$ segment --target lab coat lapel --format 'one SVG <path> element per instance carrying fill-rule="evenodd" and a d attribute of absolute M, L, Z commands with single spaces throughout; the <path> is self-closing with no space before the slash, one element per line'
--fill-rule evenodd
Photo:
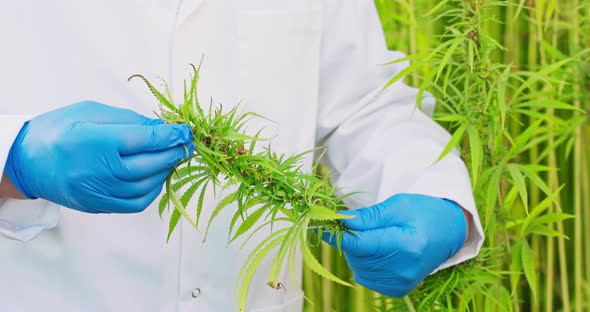
<path fill-rule="evenodd" d="M 181 26 L 188 18 L 199 14 L 201 8 L 207 0 L 179 0 L 180 4 L 178 10 L 178 21 L 177 25 Z"/>

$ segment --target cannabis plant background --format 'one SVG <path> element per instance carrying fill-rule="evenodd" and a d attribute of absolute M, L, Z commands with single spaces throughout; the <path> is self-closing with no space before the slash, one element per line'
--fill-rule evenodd
<path fill-rule="evenodd" d="M 590 150 L 587 112 L 590 105 L 590 0 L 376 0 L 390 49 L 405 51 L 412 65 L 391 80 L 405 79 L 407 83 L 434 94 L 438 101 L 435 118 L 453 134 L 446 151 L 454 147 L 460 150 L 470 170 L 474 192 L 487 239 L 480 254 L 476 259 L 431 276 L 405 299 L 387 298 L 360 287 L 348 288 L 314 276 L 310 271 L 304 271 L 304 291 L 310 300 L 306 305 L 306 311 L 536 311 L 590 311 L 590 236 L 590 220 Z M 322 245 L 313 251 L 328 270 L 349 281 L 350 273 L 343 258 L 328 246 Z"/>

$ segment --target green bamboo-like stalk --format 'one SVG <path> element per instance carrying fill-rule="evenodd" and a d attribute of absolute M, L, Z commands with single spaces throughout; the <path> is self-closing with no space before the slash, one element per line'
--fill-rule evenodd
<path fill-rule="evenodd" d="M 538 1 L 535 8 L 536 30 L 538 40 L 535 47 L 539 52 L 539 61 L 541 68 L 548 66 L 547 57 L 542 43 L 545 39 L 543 29 L 546 26 L 544 16 L 547 2 L 543 1 Z M 551 292 L 554 284 L 553 279 L 553 251 L 554 247 L 553 240 L 550 236 L 544 239 L 547 243 L 547 252 L 551 251 L 551 254 L 547 254 L 545 269 L 545 278 L 544 280 L 546 292 Z M 548 175 L 548 184 L 551 189 L 555 190 L 559 188 L 559 178 L 556 171 L 551 171 Z M 556 152 L 553 148 L 548 155 L 548 166 L 551 168 L 557 168 L 557 157 Z M 534 306 L 536 311 L 540 311 L 540 297 L 534 299 Z M 556 116 L 554 108 L 547 108 L 547 114 L 552 117 Z M 548 145 L 551 146 L 555 143 L 555 138 L 552 133 L 548 141 Z M 546 309 L 552 308 L 552 299 L 549 299 L 549 302 L 545 302 Z M 543 256 L 538 244 L 537 247 L 539 260 Z M 552 204 L 548 211 L 556 211 Z M 540 240 L 540 237 L 535 237 L 535 239 Z M 549 226 L 553 229 L 553 224 Z M 544 90 L 548 89 L 546 86 Z M 548 296 L 552 298 L 552 295 Z"/>
<path fill-rule="evenodd" d="M 353 294 L 349 297 L 354 301 L 350 303 L 350 311 L 359 311 L 363 312 L 367 311 L 371 311 L 371 307 L 369 297 L 369 291 L 365 288 L 357 285 L 354 290 Z"/>
<path fill-rule="evenodd" d="M 544 299 L 545 311 L 549 312 L 553 311 L 554 300 L 553 290 L 555 283 L 554 279 L 555 269 L 555 239 L 551 237 L 547 237 L 546 255 L 545 257 L 547 262 L 545 266 L 546 269 L 545 274 L 545 294 Z M 552 18 L 552 35 L 551 42 L 553 46 L 557 46 L 558 25 L 559 15 L 555 12 Z M 549 172 L 549 186 L 553 189 L 559 188 L 557 173 L 553 172 Z M 557 156 L 555 150 L 552 150 L 549 154 L 549 167 L 555 167 L 557 162 Z M 551 213 L 556 211 L 555 205 L 551 205 L 549 208 L 549 212 Z M 553 117 L 555 113 L 553 109 L 548 109 L 548 114 Z M 549 140 L 549 144 L 552 145 L 555 140 L 554 136 L 552 135 Z M 557 13 L 559 9 L 558 2 L 555 2 Z M 549 227 L 554 230 L 554 224 Z M 556 60 L 552 57 L 551 62 Z"/>
<path fill-rule="evenodd" d="M 514 34 L 517 32 L 511 31 L 504 31 L 504 26 L 500 22 L 506 13 L 505 11 L 506 7 L 496 6 L 491 6 L 485 10 L 482 14 L 486 15 L 485 23 L 482 26 L 483 31 L 493 38 L 509 38 L 508 33 Z M 493 296 L 485 296 L 482 294 L 478 294 L 476 301 L 477 311 L 499 310 L 502 308 L 491 299 L 499 297 L 500 288 L 498 289 Z M 501 49 L 494 49 L 490 55 L 490 59 L 496 62 L 504 62 L 504 58 L 513 47 L 506 47 L 503 52 Z M 509 264 L 505 263 L 503 268 L 509 270 Z M 497 283 L 501 285 L 502 281 L 501 278 L 497 278 Z M 515 293 L 515 298 L 518 298 L 518 293 Z M 535 197 L 531 193 L 531 199 Z M 511 20 L 511 24 L 518 24 L 513 22 Z M 535 311 L 534 304 L 532 311 Z M 516 303 L 519 300 L 515 300 Z"/>
<path fill-rule="evenodd" d="M 304 269 L 302 282 L 305 293 L 304 312 L 310 312 L 319 311 L 318 307 L 321 307 L 323 304 L 323 293 L 322 280 L 309 269 Z M 318 259 L 322 259 L 321 248 L 313 248 L 313 252 L 314 256 Z"/>
<path fill-rule="evenodd" d="M 415 0 L 408 0 L 407 3 L 409 19 L 409 30 L 410 34 L 408 40 L 409 38 L 409 53 L 413 55 L 417 53 L 417 28 L 415 7 Z M 413 72 L 411 78 L 411 85 L 416 86 L 418 85 L 418 72 Z"/>
<path fill-rule="evenodd" d="M 331 311 L 332 309 L 333 298 L 335 294 L 333 290 L 334 286 L 326 281 L 321 280 L 322 288 L 322 311 Z M 321 260 L 323 265 L 325 265 L 328 270 L 333 271 L 332 263 L 331 259 L 332 259 L 329 248 L 331 248 L 323 244 L 321 246 Z"/>
<path fill-rule="evenodd" d="M 582 228 L 582 215 L 583 211 L 581 199 L 581 182 L 579 179 L 580 175 L 574 173 L 574 207 L 575 215 L 581 216 L 575 219 L 575 223 L 574 240 L 575 244 L 574 249 L 574 263 L 575 299 L 575 311 L 579 312 L 583 311 L 583 299 L 584 295 L 583 291 L 582 242 L 584 235 Z M 574 26 L 569 30 L 570 54 L 574 55 L 578 53 L 579 39 L 578 24 L 579 26 L 578 13 L 579 4 L 578 0 L 569 0 L 570 23 Z M 582 168 L 581 164 L 582 160 L 582 147 L 584 143 L 582 140 L 581 128 L 577 127 L 575 132 L 574 159 L 573 171 L 576 173 L 581 172 Z M 581 108 L 580 97 L 580 90 L 578 69 L 575 67 L 573 75 L 573 99 L 575 108 Z"/>
<path fill-rule="evenodd" d="M 579 173 L 582 184 L 581 188 L 582 192 L 583 214 L 585 233 L 584 237 L 585 261 L 585 281 L 587 284 L 590 280 L 590 232 L 586 229 L 590 229 L 590 149 L 589 143 L 581 146 L 582 160 L 581 170 L 584 172 Z M 581 50 L 590 48 L 590 3 L 581 3 L 581 9 L 579 10 L 581 29 L 579 38 L 581 44 L 580 49 Z M 590 82 L 588 78 L 590 75 L 590 58 L 589 51 L 587 51 L 580 59 L 582 66 L 586 65 L 585 70 L 586 79 L 584 84 L 584 79 L 580 79 L 580 92 L 583 92 L 582 107 L 585 111 L 589 111 L 590 105 Z M 582 142 L 587 142 L 590 138 L 590 129 L 586 123 L 581 128 Z"/>
<path fill-rule="evenodd" d="M 521 58 L 525 48 L 520 39 L 521 33 L 519 30 L 522 18 L 515 19 L 516 13 L 516 7 L 513 5 L 509 5 L 505 7 L 504 22 L 503 24 L 505 29 L 504 34 L 504 38 L 503 40 L 506 47 L 503 61 L 504 63 L 513 64 L 517 67 L 520 66 Z M 513 304 L 512 307 L 515 312 L 520 312 L 520 299 L 521 287 L 516 286 L 512 291 Z M 511 120 L 509 127 L 511 133 L 519 133 L 522 128 L 519 121 L 516 118 Z M 531 195 L 532 198 L 535 195 Z M 512 69 L 514 72 L 515 68 Z"/>
<path fill-rule="evenodd" d="M 538 68 L 539 57 L 538 52 L 538 47 L 540 39 L 540 35 L 537 31 L 537 25 L 532 22 L 528 22 L 528 33 L 529 37 L 528 46 L 528 54 L 527 59 L 528 65 L 528 69 L 531 70 Z M 539 13 L 539 6 L 536 5 L 544 0 L 529 0 L 529 6 L 530 10 L 529 15 L 529 20 L 534 21 Z M 538 188 L 531 184 L 530 189 L 530 197 L 529 199 L 532 205 L 537 205 L 541 198 L 541 195 Z M 532 291 L 529 290 L 528 298 L 530 302 L 531 310 L 536 312 L 540 310 L 539 305 L 539 297 L 533 295 Z M 539 146 L 537 144 L 531 148 L 529 157 L 530 163 L 539 164 Z M 540 237 L 532 237 L 532 247 L 538 260 L 540 258 Z M 529 120 L 530 123 L 534 122 L 534 117 Z"/>
<path fill-rule="evenodd" d="M 560 300 L 562 304 L 564 311 L 570 311 L 570 299 L 567 256 L 566 243 L 563 238 L 558 238 L 559 250 L 561 296 Z M 554 257 L 553 253 L 554 247 L 552 238 L 548 238 L 547 251 L 546 292 L 546 311 L 553 311 L 553 297 L 552 293 L 553 283 L 553 261 Z M 543 16 L 543 6 L 539 6 L 535 15 L 537 22 L 535 34 L 539 37 L 538 44 L 541 68 L 548 65 L 545 53 L 545 49 L 539 45 L 543 39 L 543 25 L 539 22 Z M 548 177 L 548 183 L 551 189 L 557 189 L 560 184 L 558 175 L 556 171 L 550 171 Z M 548 165 L 552 168 L 557 168 L 557 155 L 556 150 L 552 149 L 548 156 Z M 561 204 L 561 197 L 558 193 L 556 196 L 556 205 L 551 205 L 550 211 L 554 211 L 558 209 Z M 563 222 L 557 222 L 557 230 L 561 233 L 565 232 Z M 548 115 L 554 117 L 555 113 L 554 109 L 550 108 L 546 110 Z M 554 144 L 555 140 L 553 135 L 551 135 L 548 143 L 550 145 Z M 554 34 L 553 42 L 556 43 Z"/>
<path fill-rule="evenodd" d="M 588 148 L 588 144 L 582 146 L 582 158 L 580 178 L 581 182 L 581 189 L 583 193 L 582 197 L 583 207 L 583 215 L 584 222 L 583 227 L 586 229 L 590 229 L 590 208 L 587 206 L 590 205 L 590 167 L 589 162 L 590 148 Z M 585 272 L 584 276 L 586 284 L 590 279 L 590 235 L 587 230 L 584 232 L 584 240 L 585 244 L 584 248 L 585 252 L 584 256 Z M 587 142 L 590 138 L 587 126 L 582 126 L 582 142 Z"/>
<path fill-rule="evenodd" d="M 583 92 L 582 108 L 587 112 L 589 111 L 590 95 L 590 82 L 588 78 L 590 77 L 590 57 L 588 48 L 590 47 L 590 2 L 581 3 L 580 16 L 580 25 L 582 30 L 579 33 L 580 50 L 586 49 L 584 55 L 579 58 L 585 69 L 582 73 L 586 75 L 586 79 L 580 79 L 580 92 Z M 583 203 L 583 216 L 585 220 L 585 229 L 590 228 L 590 173 L 590 148 L 587 144 L 583 144 L 581 148 L 582 158 L 582 165 L 581 170 L 583 170 L 579 178 L 583 181 L 581 186 Z M 584 235 L 585 247 L 585 283 L 590 283 L 590 233 L 586 230 Z M 589 132 L 588 123 L 581 125 L 582 142 L 588 142 L 589 137 Z M 589 299 L 586 296 L 586 301 Z"/>

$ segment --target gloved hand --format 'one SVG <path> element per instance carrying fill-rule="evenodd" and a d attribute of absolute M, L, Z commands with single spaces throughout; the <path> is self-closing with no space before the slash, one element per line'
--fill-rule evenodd
<path fill-rule="evenodd" d="M 129 213 L 142 211 L 158 196 L 167 177 L 177 163 L 194 151 L 192 140 L 192 133 L 187 125 L 165 124 L 160 119 L 150 119 L 129 110 L 112 107 L 94 102 L 87 101 L 65 107 L 40 115 L 24 125 L 11 147 L 5 168 L 5 174 L 22 194 L 31 199 L 42 198 L 79 211 L 93 213 Z"/>
<path fill-rule="evenodd" d="M 398 194 L 376 205 L 356 210 L 339 211 L 341 214 L 355 216 L 341 221 L 355 233 L 345 232 L 340 245 L 356 282 L 365 287 L 385 295 L 395 297 L 402 297 L 407 294 L 440 265 L 455 254 L 462 246 L 466 238 L 467 221 L 461 208 L 452 201 L 429 196 L 413 194 Z M 325 233 L 322 239 L 336 247 L 335 237 Z"/>

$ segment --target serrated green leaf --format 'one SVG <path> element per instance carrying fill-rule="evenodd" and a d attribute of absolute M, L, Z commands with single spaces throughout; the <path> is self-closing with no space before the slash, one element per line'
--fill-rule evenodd
<path fill-rule="evenodd" d="M 518 290 L 518 283 L 520 279 L 522 269 L 521 250 L 521 242 L 517 242 L 516 244 L 512 246 L 511 253 L 511 272 L 510 276 L 512 295 Z"/>
<path fill-rule="evenodd" d="M 243 221 L 245 219 L 243 218 L 250 208 L 265 202 L 262 199 L 258 198 L 249 198 L 245 204 L 241 207 L 238 204 L 238 209 L 234 214 L 231 221 L 229 228 L 228 235 L 228 243 L 232 241 L 232 235 L 234 232 L 234 228 L 237 221 L 241 216 Z M 264 205 L 270 205 L 270 203 L 268 203 Z"/>
<path fill-rule="evenodd" d="M 511 164 L 509 165 L 508 166 L 508 170 L 511 175 L 513 182 L 519 193 L 527 214 L 529 213 L 528 208 L 528 194 L 524 177 L 519 167 L 515 165 Z"/>
<path fill-rule="evenodd" d="M 144 82 L 152 93 L 158 100 L 162 105 L 168 109 L 173 112 L 178 112 L 178 109 L 174 106 L 170 100 L 169 100 L 148 81 L 148 79 L 141 75 L 136 74 L 129 77 L 128 81 L 132 80 L 134 78 L 139 78 L 144 81 Z"/>
<path fill-rule="evenodd" d="M 450 46 L 446 51 L 438 66 L 438 68 L 436 76 L 434 80 L 436 82 L 442 72 L 443 71 L 453 55 L 454 51 L 455 52 L 462 42 L 462 40 L 456 39 L 453 40 L 448 42 L 453 42 Z"/>
<path fill-rule="evenodd" d="M 548 213 L 534 219 L 534 222 L 546 224 L 559 222 L 565 220 L 575 218 L 575 216 L 570 214 L 558 212 L 553 212 L 555 213 Z"/>
<path fill-rule="evenodd" d="M 534 222 L 529 226 L 527 230 L 527 234 L 534 234 L 551 237 L 559 237 L 567 239 L 567 236 L 544 224 L 542 224 Z"/>
<path fill-rule="evenodd" d="M 309 219 L 322 221 L 329 220 L 348 219 L 354 216 L 343 215 L 338 213 L 323 206 L 315 205 L 309 205 L 309 210 L 306 215 Z"/>
<path fill-rule="evenodd" d="M 288 257 L 289 268 L 289 272 L 292 282 L 292 284 L 296 285 L 300 285 L 297 274 L 297 267 L 298 263 L 296 255 L 297 247 L 298 246 L 295 242 L 294 244 L 291 244 Z"/>
<path fill-rule="evenodd" d="M 401 80 L 406 76 L 417 69 L 417 65 L 411 65 L 401 70 L 384 85 L 380 92 L 382 92 L 388 88 L 388 87 L 397 82 Z"/>
<path fill-rule="evenodd" d="M 550 188 L 533 170 L 528 167 L 524 166 L 520 166 L 520 167 L 522 171 L 534 184 L 536 186 L 546 195 L 548 196 L 552 196 L 552 192 Z"/>
<path fill-rule="evenodd" d="M 239 288 L 236 288 L 236 294 L 238 294 L 238 303 L 240 311 L 246 311 L 246 307 L 250 285 L 256 271 L 260 264 L 272 250 L 280 244 L 283 240 L 284 234 L 289 229 L 285 229 L 275 232 L 270 235 L 253 250 L 248 257 L 238 276 Z"/>
<path fill-rule="evenodd" d="M 533 296 L 537 297 L 538 292 L 537 285 L 538 285 L 535 261 L 533 252 L 530 247 L 527 241 L 523 239 L 521 246 L 521 252 L 522 266 L 525 274 L 526 280 L 527 280 Z"/>
<path fill-rule="evenodd" d="M 524 146 L 536 135 L 539 128 L 542 123 L 542 120 L 537 120 L 523 131 L 516 139 L 513 143 L 508 153 L 512 156 L 514 156 L 521 152 L 522 152 Z"/>
<path fill-rule="evenodd" d="M 179 220 L 182 215 L 181 214 L 178 210 L 175 209 L 172 213 L 171 218 L 169 224 L 169 228 L 167 237 L 167 241 L 168 243 L 173 232 L 176 227 Z"/>
<path fill-rule="evenodd" d="M 210 218 L 208 222 L 207 228 L 206 228 L 204 240 L 206 240 L 211 224 L 221 211 L 221 210 L 235 201 L 237 194 L 237 192 L 232 192 L 221 200 L 213 211 Z"/>
<path fill-rule="evenodd" d="M 466 124 L 462 124 L 453 134 L 441 154 L 436 161 L 437 163 L 441 160 L 451 152 L 459 143 L 463 137 L 465 132 L 467 128 Z"/>
<path fill-rule="evenodd" d="M 300 236 L 299 230 L 301 227 L 301 225 L 296 225 L 291 227 L 285 236 L 285 238 L 281 244 L 281 246 L 274 259 L 270 270 L 269 277 L 269 285 L 276 289 L 281 281 L 278 280 L 281 269 L 288 251 L 292 245 L 296 245 Z"/>
<path fill-rule="evenodd" d="M 230 141 L 234 140 L 239 141 L 249 141 L 254 140 L 261 141 L 268 140 L 266 139 L 259 138 L 255 136 L 251 136 L 247 135 L 231 130 L 230 130 L 225 133 L 224 138 L 226 140 L 230 140 Z"/>
<path fill-rule="evenodd" d="M 324 183 L 322 180 L 318 180 L 320 181 L 314 184 L 306 190 L 305 195 L 307 201 L 310 202 L 318 189 L 325 184 Z"/>
<path fill-rule="evenodd" d="M 163 194 L 159 202 L 159 205 L 158 212 L 161 219 L 164 210 L 169 207 L 169 204 L 170 202 L 168 193 L 164 193 L 166 194 Z"/>
<path fill-rule="evenodd" d="M 272 241 L 255 256 L 247 271 L 244 274 L 241 284 L 239 299 L 239 311 L 246 311 L 247 297 L 249 290 L 251 282 L 254 276 L 257 269 L 260 265 L 264 259 L 272 250 L 278 246 L 282 239 L 282 237 L 278 237 L 278 238 Z"/>
<path fill-rule="evenodd" d="M 551 204 L 555 203 L 557 197 L 561 189 L 561 187 L 549 196 L 544 199 L 538 204 L 533 208 L 529 215 L 525 219 L 521 228 L 521 236 L 525 236 L 528 230 L 528 227 L 537 219 L 538 219 L 541 214 L 551 206 Z"/>
<path fill-rule="evenodd" d="M 318 262 L 318 261 L 313 255 L 309 249 L 307 243 L 306 232 L 304 231 L 301 235 L 300 245 L 303 257 L 304 264 L 310 269 L 317 274 L 329 280 L 340 284 L 349 287 L 354 287 L 351 284 L 342 280 L 330 272 Z"/>
<path fill-rule="evenodd" d="M 249 236 L 246 238 L 240 247 L 242 249 L 247 245 L 250 240 L 254 237 L 256 233 L 265 227 L 269 226 L 271 223 L 276 222 L 290 222 L 290 220 L 285 218 L 278 218 L 276 219 L 267 221 L 260 225 L 250 232 Z"/>
<path fill-rule="evenodd" d="M 537 99 L 529 101 L 523 102 L 515 106 L 517 108 L 550 108 L 554 109 L 573 110 L 580 112 L 583 112 L 583 110 L 567 102 L 551 99 Z"/>
<path fill-rule="evenodd" d="M 196 215 L 196 222 L 197 224 L 200 222 L 200 218 L 202 211 L 204 203 L 204 200 L 208 184 L 209 184 L 210 180 L 207 180 L 203 185 L 200 192 L 197 204 Z"/>
<path fill-rule="evenodd" d="M 169 191 L 168 193 L 173 204 L 174 204 L 175 210 L 179 211 L 186 220 L 198 231 L 197 224 L 191 219 L 186 210 L 184 205 L 183 205 L 175 191 Z"/>
<path fill-rule="evenodd" d="M 186 207 L 187 206 L 194 195 L 199 188 L 207 179 L 201 179 L 193 184 L 188 188 L 186 190 L 182 195 L 180 199 L 182 204 Z"/>
<path fill-rule="evenodd" d="M 446 116 L 442 116 L 433 118 L 433 120 L 440 122 L 454 122 L 461 121 L 465 120 L 465 116 L 461 115 L 444 115 Z"/>
<path fill-rule="evenodd" d="M 483 158 L 483 147 L 478 131 L 474 126 L 470 126 L 468 130 L 468 137 L 470 146 L 471 166 L 470 170 L 471 172 L 471 176 L 473 188 L 477 185 L 477 181 L 479 176 L 479 170 L 482 164 Z"/>
<path fill-rule="evenodd" d="M 451 1 L 449 0 L 444 0 L 436 3 L 437 4 L 424 15 L 427 16 L 431 16 L 435 14 L 433 13 L 440 11 L 446 5 Z"/>
<path fill-rule="evenodd" d="M 486 193 L 485 220 L 485 225 L 486 229 L 496 209 L 496 205 L 498 194 L 500 190 L 500 183 L 502 175 L 502 169 L 494 168 L 494 170 L 487 186 Z"/>
<path fill-rule="evenodd" d="M 266 204 L 256 210 L 245 219 L 238 228 L 235 233 L 230 242 L 233 241 L 252 228 L 264 213 L 270 206 L 270 204 Z"/>

